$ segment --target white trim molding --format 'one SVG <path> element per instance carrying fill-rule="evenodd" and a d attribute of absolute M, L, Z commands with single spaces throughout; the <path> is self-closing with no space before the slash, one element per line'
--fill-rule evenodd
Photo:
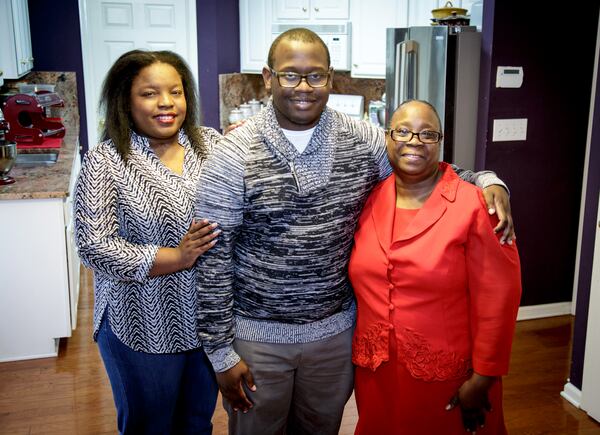
<path fill-rule="evenodd" d="M 571 314 L 572 302 L 564 302 L 545 304 L 526 306 L 520 306 L 517 317 L 517 321 L 524 320 L 528 320 L 541 318 L 558 316 Z"/>
<path fill-rule="evenodd" d="M 563 391 L 560 392 L 560 395 L 574 406 L 579 409 L 580 407 L 582 396 L 581 390 L 580 390 L 569 382 L 564 385 Z"/>

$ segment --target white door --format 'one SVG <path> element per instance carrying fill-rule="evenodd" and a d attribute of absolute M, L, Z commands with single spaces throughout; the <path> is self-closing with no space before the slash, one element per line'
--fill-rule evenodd
<path fill-rule="evenodd" d="M 599 196 L 599 206 L 596 218 L 597 225 L 596 229 L 593 264 L 588 315 L 588 320 L 583 372 L 581 408 L 585 410 L 589 416 L 600 422 L 600 336 L 597 332 L 600 328 L 600 318 L 598 314 L 600 311 L 600 194 Z"/>
<path fill-rule="evenodd" d="M 88 144 L 91 149 L 98 142 L 103 121 L 97 110 L 101 86 L 108 69 L 121 54 L 133 49 L 168 50 L 176 52 L 185 59 L 197 80 L 196 0 L 79 0 L 85 85 Z"/>

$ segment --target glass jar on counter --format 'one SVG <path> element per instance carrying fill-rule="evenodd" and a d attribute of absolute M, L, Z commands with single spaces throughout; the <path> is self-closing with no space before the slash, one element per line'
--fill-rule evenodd
<path fill-rule="evenodd" d="M 242 112 L 239 108 L 235 108 L 230 111 L 229 115 L 228 120 L 230 124 L 233 124 L 240 121 L 244 119 L 243 113 Z"/>
<path fill-rule="evenodd" d="M 251 117 L 253 114 L 251 105 L 247 103 L 244 103 L 239 106 L 242 114 L 244 120 L 245 119 Z"/>

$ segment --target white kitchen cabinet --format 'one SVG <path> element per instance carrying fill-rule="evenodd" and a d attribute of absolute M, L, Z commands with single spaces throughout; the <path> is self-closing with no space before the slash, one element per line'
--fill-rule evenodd
<path fill-rule="evenodd" d="M 371 0 L 367 2 L 360 0 L 351 0 L 352 44 L 352 64 L 351 73 L 352 77 L 371 78 L 385 78 L 386 58 L 386 28 L 406 27 L 408 22 L 408 16 L 406 12 L 408 8 L 408 0 Z"/>
<path fill-rule="evenodd" d="M 239 0 L 240 20 L 240 68 L 242 73 L 260 73 L 263 67 L 266 63 L 269 48 L 272 41 L 271 36 L 272 0 Z"/>
<path fill-rule="evenodd" d="M 28 6 L 27 0 L 0 0 L 0 68 L 3 72 L 2 79 L 15 79 L 21 77 L 33 69 L 33 59 L 31 42 Z"/>
<path fill-rule="evenodd" d="M 65 197 L 47 197 L 0 200 L 0 213 L 2 225 L 2 248 L 0 254 L 0 362 L 44 357 L 57 356 L 60 337 L 70 337 L 76 325 L 77 305 L 79 293 L 79 274 L 80 264 L 73 238 L 72 195 L 76 178 L 80 168 L 79 153 L 75 153 L 71 168 L 69 194 Z M 23 178 L 16 182 L 27 183 Z"/>
<path fill-rule="evenodd" d="M 431 19 L 433 16 L 431 12 L 432 10 L 440 7 L 444 7 L 445 2 L 436 0 L 408 0 L 407 23 L 408 27 L 421 26 L 430 26 L 432 22 Z M 460 7 L 457 1 L 453 1 L 453 7 Z"/>
<path fill-rule="evenodd" d="M 279 21 L 302 20 L 307 21 L 330 20 L 348 20 L 349 16 L 349 0 L 272 0 L 273 4 L 273 17 L 274 21 Z"/>

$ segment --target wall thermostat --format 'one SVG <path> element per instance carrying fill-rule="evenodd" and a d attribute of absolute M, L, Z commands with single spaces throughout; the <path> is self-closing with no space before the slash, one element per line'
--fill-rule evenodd
<path fill-rule="evenodd" d="M 496 87 L 499 88 L 520 88 L 523 82 L 523 67 L 503 66 L 497 66 Z"/>

